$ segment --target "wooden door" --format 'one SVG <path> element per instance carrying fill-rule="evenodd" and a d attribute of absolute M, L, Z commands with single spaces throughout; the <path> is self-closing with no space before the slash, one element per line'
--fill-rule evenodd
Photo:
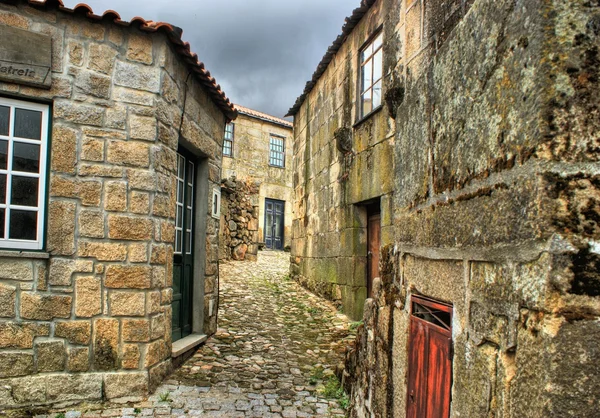
<path fill-rule="evenodd" d="M 192 304 L 193 266 L 194 208 L 195 178 L 195 164 L 191 157 L 183 153 L 178 153 L 177 176 L 177 188 L 175 242 L 173 270 L 172 331 L 172 340 L 175 341 L 191 334 L 192 328 Z"/>
<path fill-rule="evenodd" d="M 381 238 L 381 215 L 378 213 L 368 215 L 367 232 L 367 248 L 368 252 L 367 257 L 367 294 L 370 299 L 372 296 L 372 286 L 374 278 L 379 277 L 379 267 Z"/>
<path fill-rule="evenodd" d="M 424 298 L 413 296 L 411 300 L 411 316 L 409 342 L 409 362 L 407 404 L 407 418 L 448 418 L 450 414 L 450 401 L 452 378 L 452 332 L 451 328 L 452 312 L 451 306 Z"/>
<path fill-rule="evenodd" d="M 265 223 L 264 228 L 265 242 L 265 246 L 270 249 L 283 250 L 284 236 L 284 214 L 285 202 L 271 199 L 265 199 Z"/>

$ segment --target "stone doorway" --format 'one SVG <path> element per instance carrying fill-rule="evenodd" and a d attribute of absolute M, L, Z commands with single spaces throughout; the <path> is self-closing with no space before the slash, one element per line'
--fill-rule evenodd
<path fill-rule="evenodd" d="M 175 241 L 173 259 L 172 339 L 173 343 L 172 354 L 175 357 L 184 353 L 206 340 L 205 331 L 205 282 L 206 248 L 203 244 L 206 240 L 207 216 L 209 204 L 208 159 L 201 155 L 196 155 L 180 145 L 177 154 L 177 160 L 175 224 Z M 215 308 L 209 305 L 208 314 Z"/>

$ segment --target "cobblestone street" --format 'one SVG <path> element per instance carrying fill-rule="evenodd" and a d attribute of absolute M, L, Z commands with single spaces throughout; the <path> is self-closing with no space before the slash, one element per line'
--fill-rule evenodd
<path fill-rule="evenodd" d="M 84 409 L 63 411 L 66 418 L 88 417 L 195 416 L 228 417 L 327 417 L 344 416 L 342 394 L 338 389 L 334 373 L 336 366 L 342 363 L 345 347 L 353 339 L 349 320 L 329 303 L 306 291 L 288 278 L 289 253 L 259 252 L 259 262 L 229 262 L 221 264 L 219 331 L 160 386 L 155 393 L 145 401 L 125 406 L 90 406 Z M 56 412 L 48 417 L 63 417 Z"/>

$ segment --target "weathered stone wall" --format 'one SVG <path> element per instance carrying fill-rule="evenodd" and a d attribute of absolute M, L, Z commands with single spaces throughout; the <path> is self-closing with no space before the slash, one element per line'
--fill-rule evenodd
<path fill-rule="evenodd" d="M 296 115 L 294 121 L 294 195 L 292 258 L 292 275 L 304 285 L 323 296 L 341 303 L 344 312 L 356 319 L 360 319 L 367 292 L 366 274 L 367 264 L 366 234 L 367 218 L 366 204 L 377 200 L 381 209 L 382 244 L 390 244 L 393 239 L 392 215 L 393 167 L 393 138 L 395 125 L 383 108 L 357 124 L 357 81 L 359 77 L 359 49 L 381 24 L 383 17 L 382 2 L 377 2 L 349 36 Z M 390 76 L 384 72 L 384 87 L 390 84 Z"/>
<path fill-rule="evenodd" d="M 257 181 L 260 185 L 258 199 L 259 210 L 257 216 L 259 222 L 258 243 L 264 243 L 264 222 L 265 198 L 285 201 L 284 230 L 284 246 L 291 246 L 292 204 L 293 199 L 292 184 L 292 147 L 293 137 L 291 128 L 246 114 L 242 110 L 234 122 L 235 135 L 233 149 L 233 157 L 223 157 L 223 178 L 227 179 L 233 176 L 240 180 Z M 272 133 L 285 139 L 285 168 L 269 166 L 269 138 Z"/>
<path fill-rule="evenodd" d="M 384 95 L 393 88 L 397 95 L 380 114 L 395 127 L 393 143 L 393 235 L 382 243 L 381 278 L 375 285 L 375 297 L 365 303 L 364 322 L 355 350 L 348 355 L 346 377 L 353 398 L 352 416 L 405 416 L 407 397 L 410 295 L 422 295 L 453 304 L 452 341 L 454 347 L 451 416 L 557 417 L 597 415 L 600 380 L 598 338 L 600 334 L 600 298 L 598 271 L 598 113 L 598 84 L 600 73 L 599 41 L 600 3 L 581 0 L 565 1 L 526 0 L 424 1 L 379 0 L 357 26 L 296 115 L 297 195 L 299 203 L 293 250 L 299 262 L 296 272 L 319 280 L 340 275 L 340 267 L 330 272 L 306 268 L 305 230 L 328 215 L 312 190 L 322 190 L 320 150 L 334 142 L 334 132 L 344 125 L 335 113 L 318 117 L 319 104 L 335 101 L 338 70 L 353 63 L 345 59 L 362 44 L 356 41 L 366 26 L 384 25 Z M 351 130 L 353 147 L 361 143 L 360 126 Z M 354 111 L 353 99 L 342 104 L 347 112 Z M 348 194 L 337 193 L 333 201 L 344 201 Z M 346 246 L 342 229 L 334 235 Z M 321 225 L 319 241 L 328 242 Z M 317 129 L 320 123 L 329 125 L 327 131 Z M 377 128 L 369 136 L 378 138 Z"/>
<path fill-rule="evenodd" d="M 28 7 L 19 2 L 17 6 L 0 3 L 0 23 L 52 36 L 52 89 L 44 90 L 0 82 L 0 95 L 42 101 L 53 105 L 46 252 L 32 253 L 0 251 L 0 298 L 2 302 L 0 328 L 0 409 L 82 400 L 133 397 L 145 394 L 168 372 L 171 362 L 171 314 L 175 197 L 175 169 L 187 69 L 162 33 L 144 33 L 132 27 L 124 28 L 107 21 L 92 23 L 82 15 L 71 15 L 50 9 Z M 221 141 L 226 118 L 192 76 L 187 83 L 187 100 L 181 135 L 190 151 L 208 155 L 208 187 L 219 186 Z M 205 333 L 216 331 L 218 236 L 218 221 L 207 216 L 206 248 Z"/>
<path fill-rule="evenodd" d="M 220 253 L 220 259 L 247 260 L 256 261 L 258 252 L 258 216 L 259 212 L 258 199 L 260 184 L 249 180 L 239 181 L 233 177 L 222 182 L 221 218 Z"/>

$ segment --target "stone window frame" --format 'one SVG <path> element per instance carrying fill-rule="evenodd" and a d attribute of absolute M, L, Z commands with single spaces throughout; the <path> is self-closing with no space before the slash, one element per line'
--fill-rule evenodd
<path fill-rule="evenodd" d="M 2 234 L 6 233 L 7 238 L 0 237 L 0 249 L 15 250 L 43 250 L 45 243 L 46 212 L 47 208 L 46 201 L 48 189 L 48 162 L 50 141 L 51 109 L 49 104 L 9 98 L 0 96 L 0 106 L 9 108 L 9 118 L 8 135 L 0 134 L 0 141 L 7 141 L 6 160 L 6 169 L 0 169 L 0 176 L 6 175 L 5 198 L 4 202 L 0 204 L 0 211 L 5 210 L 4 223 L 2 227 Z M 37 212 L 36 231 L 36 239 L 32 240 L 8 238 L 10 231 L 10 222 L 13 209 L 15 211 Z M 13 176 L 14 177 L 33 178 L 38 179 L 37 192 L 37 206 L 17 205 L 10 202 Z M 41 113 L 40 132 L 40 140 L 14 136 L 14 123 L 17 109 Z M 20 144 L 39 145 L 38 173 L 23 171 L 18 171 L 13 169 L 14 144 Z"/>
<path fill-rule="evenodd" d="M 233 147 L 235 131 L 235 125 L 232 121 L 225 124 L 225 129 L 223 145 L 223 156 L 229 157 L 233 157 Z M 228 128 L 232 128 L 229 132 Z"/>
<path fill-rule="evenodd" d="M 269 166 L 280 168 L 285 168 L 285 138 L 286 137 L 274 134 L 269 134 Z M 280 144 L 275 144 L 274 140 L 282 142 Z M 274 146 L 278 147 L 275 150 Z"/>
<path fill-rule="evenodd" d="M 357 120 L 361 121 L 377 111 L 382 107 L 383 103 L 383 31 L 381 26 L 372 34 L 359 50 L 358 59 L 359 68 L 358 75 L 358 105 Z M 373 92 L 379 83 L 379 102 L 376 106 L 371 98 L 371 109 L 365 113 L 365 94 L 370 91 L 373 99 Z M 365 68 L 370 68 L 371 74 L 371 78 L 367 87 L 365 84 Z M 376 65 L 379 61 L 379 73 L 375 75 Z M 375 57 L 379 54 L 379 58 Z"/>

